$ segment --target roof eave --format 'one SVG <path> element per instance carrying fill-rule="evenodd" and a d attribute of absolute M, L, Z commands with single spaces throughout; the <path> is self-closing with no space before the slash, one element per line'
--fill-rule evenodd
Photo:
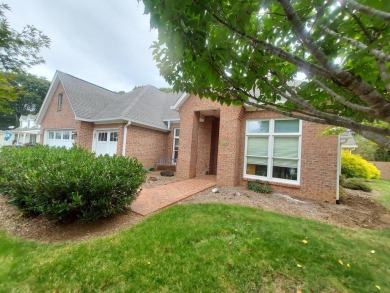
<path fill-rule="evenodd" d="M 176 111 L 180 111 L 179 110 L 181 106 L 187 99 L 187 98 L 191 95 L 187 93 L 183 93 L 170 108 L 171 109 Z"/>

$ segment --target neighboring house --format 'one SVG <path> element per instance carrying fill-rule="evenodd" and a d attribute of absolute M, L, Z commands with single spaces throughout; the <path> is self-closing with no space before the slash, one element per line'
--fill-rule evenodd
<path fill-rule="evenodd" d="M 44 145 L 71 147 L 74 143 L 99 155 L 103 154 L 114 155 L 124 155 L 137 158 L 146 167 L 153 167 L 160 158 L 173 158 L 177 155 L 174 144 L 174 134 L 179 134 L 174 128 L 178 128 L 179 114 L 169 108 L 180 95 L 165 93 L 150 85 L 138 88 L 128 93 L 120 94 L 113 92 L 57 70 L 37 118 L 37 124 L 41 124 L 41 141 Z"/>
<path fill-rule="evenodd" d="M 40 130 L 39 125 L 37 125 L 35 121 L 36 119 L 36 115 L 35 115 L 30 114 L 26 116 L 22 115 L 19 120 L 20 122 L 19 127 L 10 131 L 12 132 L 13 136 L 11 139 L 11 143 L 18 145 L 31 144 L 35 144 L 40 142 Z"/>
<path fill-rule="evenodd" d="M 358 145 L 357 145 L 355 140 L 351 133 L 351 131 L 347 129 L 346 131 L 341 134 L 340 133 L 340 138 L 341 148 L 351 153 L 354 149 L 358 148 Z"/>
<path fill-rule="evenodd" d="M 338 188 L 337 167 L 339 163 L 339 138 L 334 135 L 324 137 L 320 135 L 327 126 L 290 118 L 271 112 L 250 107 L 222 106 L 218 103 L 189 94 L 166 94 L 151 86 L 145 86 L 124 94 L 118 94 L 64 73 L 57 71 L 37 118 L 37 123 L 41 125 L 41 142 L 48 145 L 69 147 L 74 143 L 97 154 L 122 155 L 136 157 L 146 167 L 153 167 L 162 157 L 177 165 L 177 177 L 190 178 L 205 174 L 216 175 L 217 184 L 232 185 L 244 185 L 250 180 L 258 180 L 270 182 L 273 191 L 300 197 L 331 202 L 338 200 Z"/>
<path fill-rule="evenodd" d="M 250 180 L 269 181 L 274 191 L 296 196 L 332 202 L 336 201 L 338 194 L 337 176 L 338 150 L 338 137 L 334 135 L 324 137 L 320 136 L 326 126 L 290 118 L 270 112 L 250 107 L 222 106 L 218 103 L 207 99 L 200 99 L 196 96 L 187 94 L 180 97 L 171 108 L 180 112 L 180 141 L 179 158 L 177 166 L 177 174 L 182 177 L 189 178 L 197 176 L 203 173 L 215 174 L 218 184 L 233 185 L 244 185 Z"/>

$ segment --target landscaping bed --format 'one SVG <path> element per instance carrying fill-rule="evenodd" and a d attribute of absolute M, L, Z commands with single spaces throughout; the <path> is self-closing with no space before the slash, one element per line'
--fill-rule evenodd
<path fill-rule="evenodd" d="M 343 204 L 339 205 L 328 203 L 296 199 L 285 196 L 270 194 L 259 194 L 241 187 L 218 186 L 220 193 L 213 193 L 210 188 L 178 203 L 179 204 L 208 203 L 222 203 L 243 205 L 309 219 L 312 219 L 334 225 L 355 228 L 375 229 L 390 228 L 390 211 L 372 199 L 377 192 L 368 193 L 360 191 L 346 189 Z M 0 195 L 0 226 L 13 234 L 26 238 L 49 242 L 77 241 L 112 233 L 140 222 L 144 217 L 133 213 L 129 210 L 125 213 L 91 223 L 76 222 L 65 224 L 59 224 L 41 217 L 22 217 L 16 208 L 7 204 L 7 198 Z M 148 173 L 147 179 L 141 188 L 152 188 L 180 180 L 175 176 L 169 177 L 160 176 L 158 171 Z M 156 181 L 150 180 L 150 177 L 156 177 Z"/>

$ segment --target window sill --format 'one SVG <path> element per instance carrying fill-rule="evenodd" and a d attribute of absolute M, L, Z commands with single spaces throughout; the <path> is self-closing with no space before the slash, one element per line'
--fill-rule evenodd
<path fill-rule="evenodd" d="M 262 182 L 266 182 L 270 184 L 270 185 L 286 187 L 291 188 L 300 189 L 301 187 L 299 183 L 285 182 L 276 181 L 272 181 L 264 179 L 254 178 L 242 177 L 242 180 L 247 182 L 250 181 L 255 181 L 259 180 Z"/>

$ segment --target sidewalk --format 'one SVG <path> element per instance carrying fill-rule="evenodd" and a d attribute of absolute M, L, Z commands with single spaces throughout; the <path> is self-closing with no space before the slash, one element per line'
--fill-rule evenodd
<path fill-rule="evenodd" d="M 193 179 L 188 179 L 178 182 L 171 183 L 166 185 L 158 186 L 153 188 L 143 189 L 137 199 L 132 203 L 131 208 L 132 211 L 139 214 L 144 216 L 154 212 L 171 205 L 192 195 L 202 191 L 206 189 L 216 185 L 216 181 L 200 178 L 191 178 Z"/>

